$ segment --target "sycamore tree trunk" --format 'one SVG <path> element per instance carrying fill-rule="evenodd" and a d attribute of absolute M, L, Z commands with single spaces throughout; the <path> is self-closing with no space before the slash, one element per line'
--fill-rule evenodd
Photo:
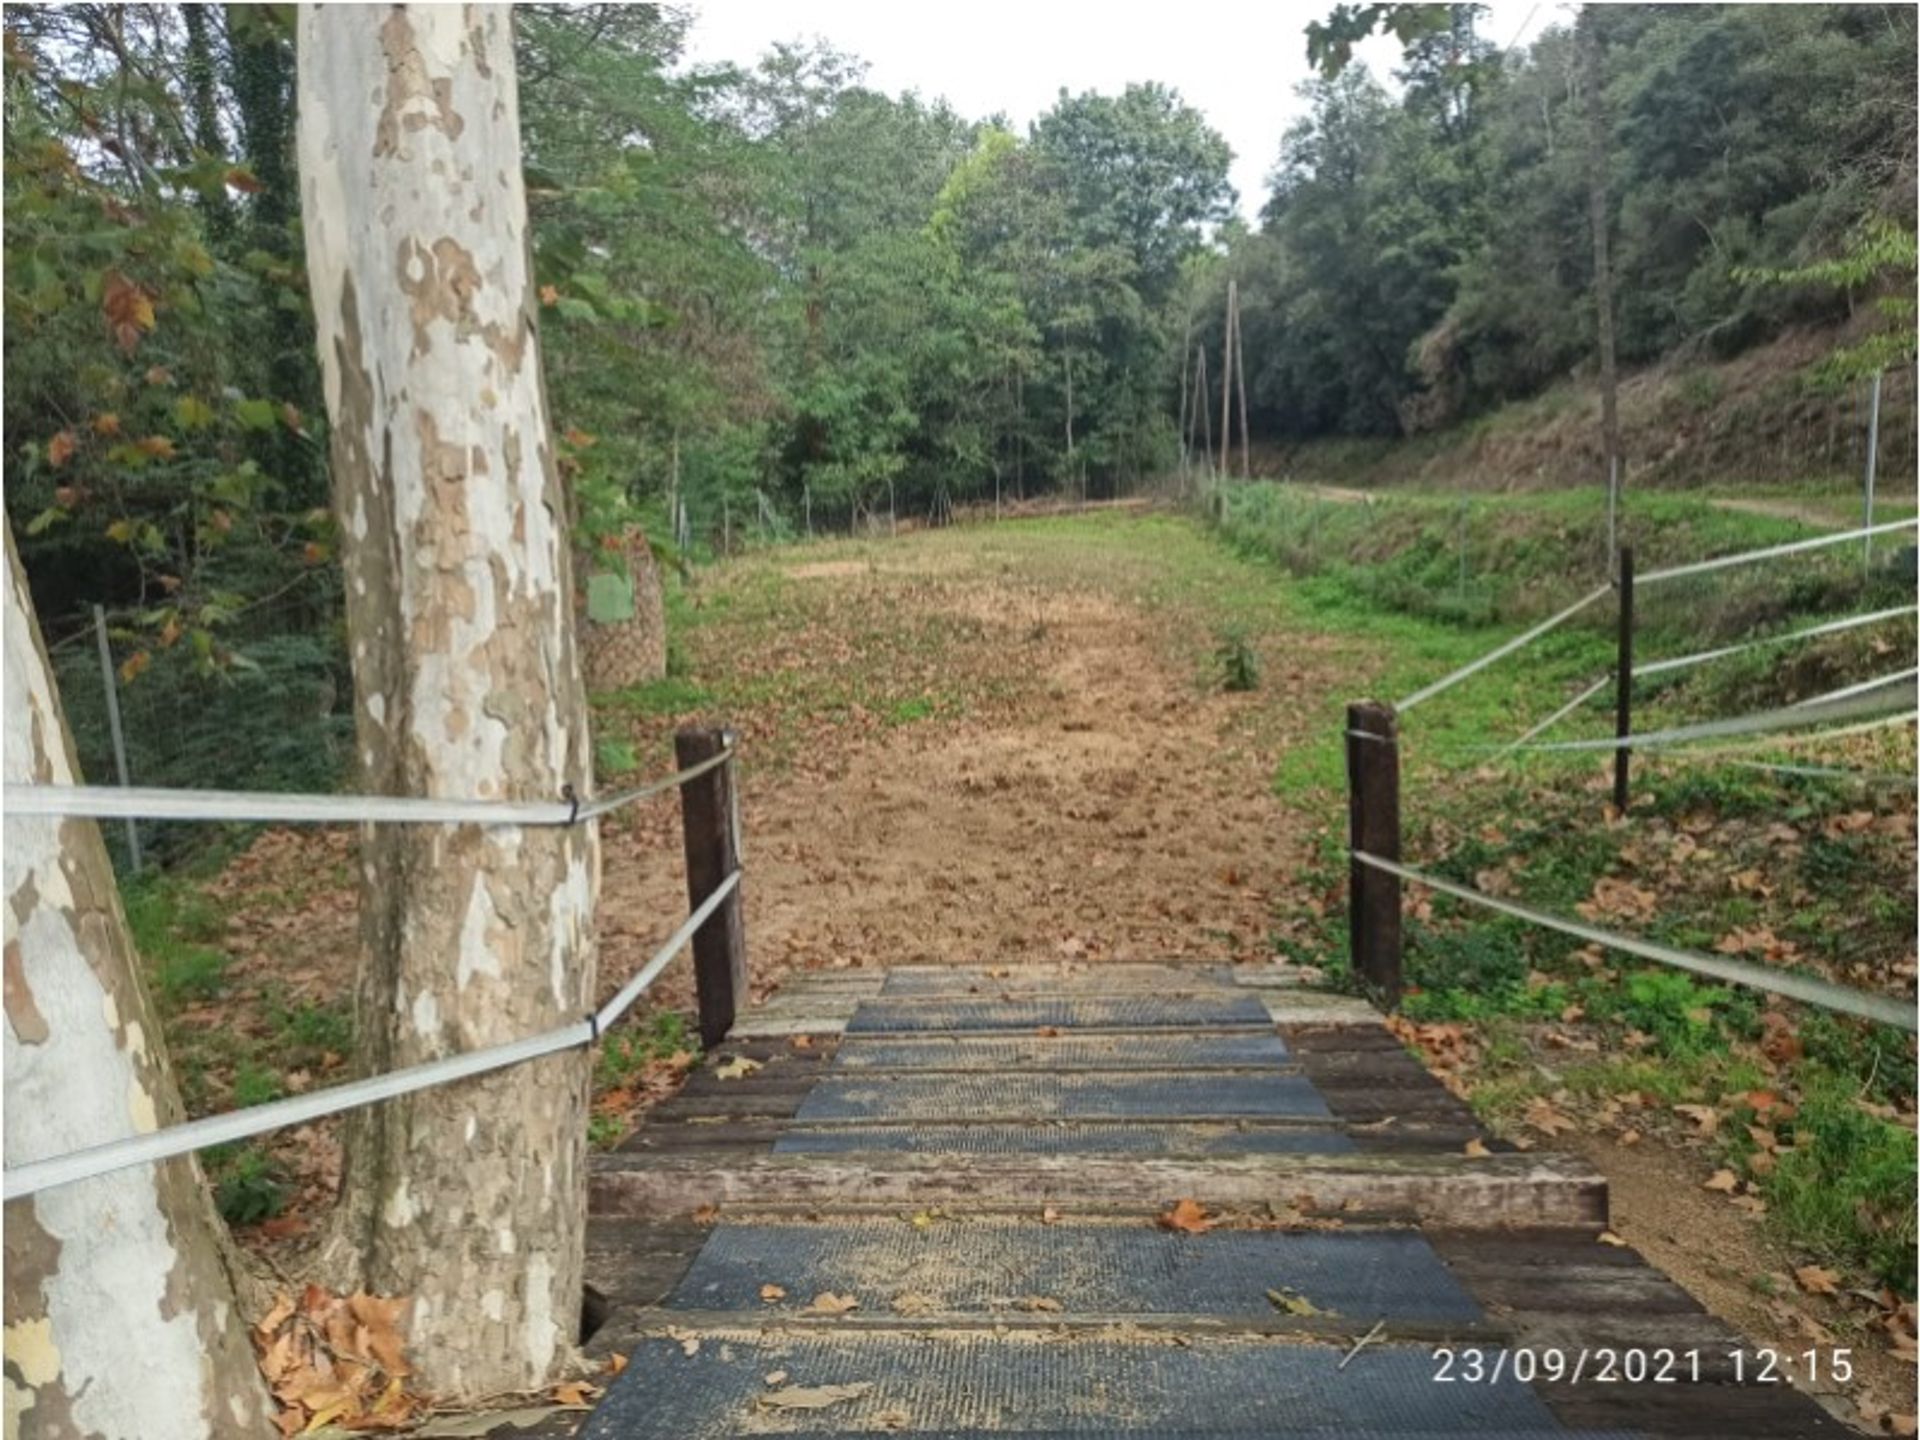
<path fill-rule="evenodd" d="M 331 426 L 335 508 L 342 538 L 360 786 L 384 794 L 552 800 L 590 785 L 590 747 L 572 619 L 570 559 L 534 322 L 510 12 L 506 6 L 302 6 L 299 34 L 299 147 L 307 254 Z M 578 1335 L 583 1269 L 588 1058 L 575 1051 L 373 1108 L 349 1129 L 342 1209 L 329 1258 L 375 1291 L 412 1297 L 408 1340 L 425 1390 L 450 1398 L 538 1388 L 560 1372 Z M 365 1066 L 381 1071 L 534 1034 L 581 1018 L 595 999 L 591 921 L 600 876 L 597 833 L 585 825 L 569 829 L 383 827 L 363 837 L 363 952 L 356 1013 Z"/>
<path fill-rule="evenodd" d="M 5 1432 L 8 1437 L 96 1437 L 101 1440 L 259 1436 L 270 1431 L 269 1405 L 250 1350 L 224 1233 L 197 1162 L 189 1158 L 131 1168 L 41 1192 L 5 1205 Z M 94 821 L 8 816 L 4 850 L 5 1164 L 12 1167 L 147 1132 L 185 1119 L 153 1006 L 142 982 L 103 840 Z M 9 530 L 6 534 L 4 773 L 6 783 L 77 784 L 73 749 Z"/>

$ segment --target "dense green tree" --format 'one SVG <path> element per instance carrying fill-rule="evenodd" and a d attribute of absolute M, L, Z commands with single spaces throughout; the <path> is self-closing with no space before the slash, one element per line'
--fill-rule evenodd
<path fill-rule="evenodd" d="M 1592 361 L 1595 317 L 1581 71 L 1570 32 L 1552 28 L 1524 49 L 1498 56 L 1474 30 L 1474 6 L 1346 5 L 1309 29 L 1309 53 L 1326 75 L 1304 88 L 1310 113 L 1286 135 L 1259 236 L 1235 243 L 1198 305 L 1217 355 L 1220 297 L 1230 270 L 1241 277 L 1256 426 L 1277 434 L 1398 433 L 1425 428 L 1537 390 Z M 1605 51 L 1606 171 L 1618 353 L 1626 365 L 1697 349 L 1728 355 L 1795 322 L 1830 320 L 1899 282 L 1885 267 L 1855 291 L 1763 279 L 1850 253 L 1873 216 L 1911 235 L 1915 144 L 1913 11 L 1874 6 L 1736 6 L 1593 6 L 1589 21 Z M 1354 42 L 1384 28 L 1402 40 L 1401 93 L 1392 97 L 1350 61 Z"/>

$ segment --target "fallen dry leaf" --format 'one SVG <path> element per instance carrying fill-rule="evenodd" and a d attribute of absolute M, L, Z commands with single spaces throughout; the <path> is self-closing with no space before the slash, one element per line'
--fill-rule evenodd
<path fill-rule="evenodd" d="M 1610 1230 L 1606 1230 L 1601 1232 L 1597 1238 L 1601 1243 L 1617 1247 L 1627 1247 L 1629 1242 Z"/>
<path fill-rule="evenodd" d="M 836 1315 L 848 1313 L 860 1307 L 858 1300 L 850 1295 L 836 1295 L 831 1292 L 822 1292 L 815 1297 L 804 1313 L 824 1315 Z"/>
<path fill-rule="evenodd" d="M 873 1387 L 871 1382 L 857 1382 L 849 1384 L 825 1385 L 807 1387 L 791 1386 L 758 1396 L 758 1404 L 764 1408 L 788 1410 L 817 1410 L 855 1399 L 869 1392 Z"/>
<path fill-rule="evenodd" d="M 1703 1188 L 1714 1191 L 1732 1194 L 1736 1191 L 1739 1183 L 1738 1178 L 1731 1169 L 1721 1168 L 1714 1173 L 1704 1184 Z"/>
<path fill-rule="evenodd" d="M 1676 1104 L 1672 1106 L 1674 1112 L 1682 1115 L 1694 1121 L 1696 1128 L 1695 1135 L 1700 1138 L 1710 1137 L 1716 1133 L 1720 1118 L 1720 1112 L 1712 1106 L 1689 1104 Z"/>
<path fill-rule="evenodd" d="M 716 1066 L 714 1073 L 717 1079 L 723 1081 L 743 1078 L 762 1067 L 762 1063 L 740 1056 Z"/>
<path fill-rule="evenodd" d="M 1028 1312 L 1038 1312 L 1057 1313 L 1063 1311 L 1063 1305 L 1059 1300 L 1048 1297 L 1036 1296 L 1026 1296 L 1014 1301 L 1015 1308 Z"/>
<path fill-rule="evenodd" d="M 761 1285 L 759 1293 L 761 1299 L 766 1302 L 773 1303 L 785 1298 L 787 1293 L 785 1289 L 778 1285 L 769 1283 Z"/>
<path fill-rule="evenodd" d="M 1794 1276 L 1801 1288 L 1812 1294 L 1833 1295 L 1838 1293 L 1840 1276 L 1837 1271 L 1816 1265 L 1808 1265 L 1795 1269 Z"/>
<path fill-rule="evenodd" d="M 1279 1287 L 1266 1290 L 1266 1297 L 1275 1308 L 1285 1313 L 1298 1316 L 1330 1315 L 1337 1313 L 1320 1308 L 1291 1287 Z"/>
<path fill-rule="evenodd" d="M 1214 1227 L 1215 1221 L 1209 1218 L 1205 1209 L 1192 1199 L 1180 1199 L 1169 1209 L 1156 1217 L 1157 1223 L 1161 1228 L 1188 1234 L 1204 1233 Z"/>
<path fill-rule="evenodd" d="M 555 1385 L 549 1393 L 552 1399 L 561 1406 L 569 1408 L 590 1408 L 593 1401 L 602 1393 L 600 1388 L 582 1381 L 570 1381 Z"/>
<path fill-rule="evenodd" d="M 1527 1124 L 1551 1138 L 1561 1133 L 1577 1128 L 1576 1122 L 1554 1107 L 1552 1103 L 1544 1097 L 1536 1097 L 1529 1103 L 1524 1117 Z"/>
<path fill-rule="evenodd" d="M 1471 1158 L 1485 1158 L 1489 1156 L 1490 1152 L 1482 1140 L 1476 1137 L 1468 1141 L 1464 1147 L 1464 1154 Z"/>

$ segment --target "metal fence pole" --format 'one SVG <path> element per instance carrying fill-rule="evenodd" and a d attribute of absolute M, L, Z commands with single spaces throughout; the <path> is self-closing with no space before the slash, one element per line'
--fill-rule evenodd
<path fill-rule="evenodd" d="M 1458 556 L 1458 592 L 1460 603 L 1464 606 L 1467 588 L 1468 570 L 1467 550 L 1468 536 L 1469 500 L 1463 495 L 1459 503 L 1457 534 Z"/>
<path fill-rule="evenodd" d="M 1864 526 L 1871 527 L 1873 522 L 1878 441 L 1883 372 L 1876 372 L 1871 381 L 1870 413 L 1864 479 Z M 1863 538 L 1863 566 L 1870 576 L 1872 562 L 1873 536 L 1869 534 Z"/>
<path fill-rule="evenodd" d="M 119 786 L 130 788 L 130 775 L 119 702 L 117 677 L 114 668 L 104 609 L 97 603 L 92 609 L 109 722 L 111 741 Z M 138 875 L 143 865 L 136 820 L 129 816 L 124 823 L 132 872 Z"/>
<path fill-rule="evenodd" d="M 1619 463 L 1617 455 L 1610 458 L 1607 498 L 1607 563 L 1609 574 L 1614 573 L 1617 566 L 1618 548 Z"/>
<path fill-rule="evenodd" d="M 1625 739 L 1631 734 L 1631 713 L 1633 674 L 1634 606 L 1634 551 L 1632 546 L 1624 546 L 1619 550 L 1617 663 L 1616 680 L 1616 738 Z M 1616 813 L 1623 816 L 1627 813 L 1629 797 L 1630 746 L 1616 748 L 1613 801 Z"/>

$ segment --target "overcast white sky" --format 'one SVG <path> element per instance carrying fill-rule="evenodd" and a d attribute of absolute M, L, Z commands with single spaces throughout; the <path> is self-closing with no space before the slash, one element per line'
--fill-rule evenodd
<path fill-rule="evenodd" d="M 869 62 L 868 84 L 891 94 L 915 89 L 927 100 L 943 96 L 970 119 L 1005 111 L 1019 130 L 1053 103 L 1060 88 L 1116 93 L 1131 81 L 1158 80 L 1171 85 L 1206 115 L 1235 151 L 1232 178 L 1244 215 L 1257 215 L 1284 130 L 1301 109 L 1293 88 L 1308 75 L 1303 27 L 1332 8 L 1332 0 L 1238 0 L 1234 3 L 1148 5 L 1115 0 L 968 0 L 965 4 L 937 7 L 906 0 L 689 0 L 697 17 L 688 43 L 692 60 L 751 63 L 774 41 L 819 36 Z M 1493 0 L 1483 30 L 1497 45 L 1528 39 L 1568 16 L 1560 0 Z M 1399 55 L 1397 43 L 1377 38 L 1359 53 L 1384 81 Z"/>

